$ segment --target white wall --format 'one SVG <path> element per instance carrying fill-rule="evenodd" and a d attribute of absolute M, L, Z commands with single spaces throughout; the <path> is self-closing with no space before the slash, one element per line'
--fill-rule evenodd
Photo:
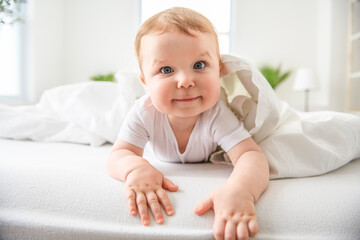
<path fill-rule="evenodd" d="M 133 49 L 133 42 L 138 26 L 138 15 L 139 9 L 137 0 L 108 0 L 104 1 L 90 0 L 31 0 L 29 4 L 29 37 L 28 46 L 29 52 L 27 76 L 28 94 L 31 102 L 37 102 L 43 91 L 58 85 L 89 80 L 90 76 L 107 73 L 123 69 L 136 71 L 138 69 Z"/>
<path fill-rule="evenodd" d="M 64 78 L 66 82 L 75 82 L 88 80 L 90 76 L 99 73 L 106 73 L 123 69 L 137 69 L 133 47 L 133 43 L 138 25 L 138 8 L 137 1 L 131 0 L 108 0 L 104 1 L 92 0 L 66 0 L 65 17 L 65 47 L 65 59 L 64 66 L 66 70 Z"/>
<path fill-rule="evenodd" d="M 310 110 L 316 110 L 323 109 L 345 111 L 346 56 L 347 26 L 348 17 L 347 12 L 348 2 L 343 0 L 234 0 L 233 17 L 233 53 L 247 58 L 258 67 L 265 63 L 276 65 L 281 64 L 284 70 L 293 69 L 293 74 L 276 89 L 279 98 L 288 102 L 293 106 L 299 109 L 303 109 L 304 103 L 304 93 L 292 91 L 292 87 L 296 69 L 304 67 L 310 68 L 316 73 L 318 81 L 318 88 L 310 93 Z"/>
<path fill-rule="evenodd" d="M 33 0 L 28 3 L 28 8 L 29 16 L 26 21 L 27 29 L 27 38 L 26 42 L 27 56 L 26 66 L 27 72 L 25 76 L 26 87 L 28 96 L 31 101 L 37 100 L 43 91 L 46 89 L 63 83 L 63 73 L 64 47 L 63 40 L 64 36 L 63 27 L 63 13 L 64 5 L 63 1 L 55 0 Z"/>
<path fill-rule="evenodd" d="M 344 111 L 345 107 L 346 47 L 347 19 L 347 0 L 233 0 L 232 53 L 247 58 L 257 66 L 266 63 L 276 65 L 281 63 L 284 69 L 295 69 L 303 67 L 311 68 L 318 74 L 319 86 L 316 91 L 311 92 L 310 98 L 311 110 L 326 109 Z M 57 85 L 88 80 L 90 76 L 99 73 L 105 73 L 122 69 L 137 71 L 137 65 L 133 49 L 133 42 L 138 26 L 139 0 L 31 0 L 30 4 L 32 13 L 30 47 L 31 45 L 29 83 L 32 95 L 32 101 L 37 101 L 40 95 L 44 90 Z M 279 97 L 299 109 L 303 109 L 304 94 L 300 92 L 293 92 L 292 88 L 294 73 L 287 81 L 280 85 L 276 91 Z"/>

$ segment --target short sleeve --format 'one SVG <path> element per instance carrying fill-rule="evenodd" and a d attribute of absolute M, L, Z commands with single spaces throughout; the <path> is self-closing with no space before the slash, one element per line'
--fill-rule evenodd
<path fill-rule="evenodd" d="M 221 146 L 223 150 L 227 152 L 234 146 L 238 143 L 250 137 L 251 136 L 247 130 L 245 129 L 244 125 L 226 105 L 226 104 L 220 101 L 216 110 L 215 118 L 214 119 L 212 129 L 213 127 L 213 133 L 215 142 L 220 146 Z"/>
<path fill-rule="evenodd" d="M 132 107 L 127 114 L 126 118 L 125 118 L 118 135 L 118 139 L 120 139 L 124 141 L 134 145 L 141 148 L 144 148 L 146 144 L 149 140 L 149 135 L 144 123 L 144 117 L 143 115 L 147 113 L 142 109 L 143 107 L 143 99 L 139 99 Z"/>

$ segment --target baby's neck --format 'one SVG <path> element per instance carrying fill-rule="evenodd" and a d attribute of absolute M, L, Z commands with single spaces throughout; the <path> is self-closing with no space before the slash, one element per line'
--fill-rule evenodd
<path fill-rule="evenodd" d="M 200 115 L 199 115 L 192 117 L 180 118 L 182 117 L 173 117 L 168 115 L 168 120 L 174 132 L 177 131 L 191 131 L 195 125 Z"/>
<path fill-rule="evenodd" d="M 173 118 L 169 116 L 168 115 L 168 119 L 173 132 L 177 142 L 180 153 L 184 153 L 188 144 L 191 134 L 196 123 L 199 117 L 200 116 L 198 116 L 191 118 Z"/>

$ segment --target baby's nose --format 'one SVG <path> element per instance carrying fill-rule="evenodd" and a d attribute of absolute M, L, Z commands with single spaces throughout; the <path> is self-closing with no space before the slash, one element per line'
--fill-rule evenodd
<path fill-rule="evenodd" d="M 194 80 L 192 74 L 181 74 L 178 78 L 178 88 L 185 88 L 194 87 L 195 85 Z"/>

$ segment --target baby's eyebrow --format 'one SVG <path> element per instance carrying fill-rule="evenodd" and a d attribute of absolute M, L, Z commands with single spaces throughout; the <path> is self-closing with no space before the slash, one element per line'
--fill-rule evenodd
<path fill-rule="evenodd" d="M 167 61 L 160 59 L 154 59 L 151 64 L 154 68 L 154 66 L 163 65 L 167 65 Z M 213 58 L 209 51 L 205 51 L 205 52 L 199 54 L 198 57 L 198 58 L 207 57 L 211 59 L 213 59 Z"/>
<path fill-rule="evenodd" d="M 210 58 L 211 60 L 212 58 L 211 54 L 207 51 L 205 51 L 205 52 L 200 54 L 199 57 L 206 57 L 206 56 Z"/>
<path fill-rule="evenodd" d="M 166 61 L 159 59 L 161 60 L 157 59 L 154 59 L 152 62 L 152 66 L 163 65 L 167 62 Z"/>

